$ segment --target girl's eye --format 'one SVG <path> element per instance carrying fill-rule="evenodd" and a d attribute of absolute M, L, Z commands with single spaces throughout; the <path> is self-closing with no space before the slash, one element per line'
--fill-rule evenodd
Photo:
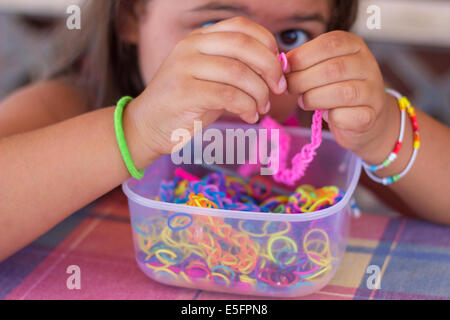
<path fill-rule="evenodd" d="M 216 21 L 213 21 L 207 22 L 201 25 L 200 27 L 203 28 L 211 26 L 219 22 L 220 20 Z"/>
<path fill-rule="evenodd" d="M 290 30 L 284 31 L 280 33 L 276 36 L 278 42 L 281 50 L 282 49 L 288 51 L 292 50 L 298 47 L 308 41 L 310 37 L 309 36 L 306 32 L 298 29 L 292 29 Z"/>

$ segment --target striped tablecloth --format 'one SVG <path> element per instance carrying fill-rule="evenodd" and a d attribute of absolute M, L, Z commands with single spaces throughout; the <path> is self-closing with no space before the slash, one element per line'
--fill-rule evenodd
<path fill-rule="evenodd" d="M 0 299 L 181 299 L 185 300 L 216 299 L 260 299 L 257 297 L 239 296 L 166 286 L 149 279 L 138 267 L 135 261 L 127 201 L 121 190 L 117 189 L 73 215 L 42 237 L 0 264 Z M 352 218 L 350 236 L 346 252 L 338 270 L 331 283 L 317 293 L 301 299 L 450 299 L 450 228 L 421 221 L 367 214 L 363 214 L 360 218 Z M 69 290 L 67 286 L 67 267 L 77 265 L 81 271 L 81 289 Z M 368 266 L 378 266 L 380 273 L 380 288 L 369 289 L 373 270 Z"/>

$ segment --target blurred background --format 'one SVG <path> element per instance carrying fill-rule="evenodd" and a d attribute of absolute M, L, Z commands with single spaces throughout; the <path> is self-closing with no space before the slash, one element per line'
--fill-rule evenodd
<path fill-rule="evenodd" d="M 359 18 L 353 31 L 364 38 L 379 62 L 386 80 L 389 85 L 410 97 L 416 106 L 450 126 L 450 0 L 361 0 Z M 34 79 L 40 68 L 47 49 L 51 46 L 50 30 L 58 20 L 67 18 L 66 10 L 69 5 L 81 4 L 83 0 L 0 0 L 0 100 L 17 88 L 26 85 Z M 363 212 L 380 213 L 390 215 L 397 214 L 392 210 L 384 206 L 362 187 L 356 193 L 357 203 Z M 369 30 L 366 19 L 372 14 L 367 12 L 371 5 L 377 5 L 381 10 L 381 29 Z"/>

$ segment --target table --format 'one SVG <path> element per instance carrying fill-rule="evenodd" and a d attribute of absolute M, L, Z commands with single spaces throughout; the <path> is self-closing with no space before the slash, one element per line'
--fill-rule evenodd
<path fill-rule="evenodd" d="M 182 300 L 223 299 L 261 299 L 257 297 L 239 296 L 166 286 L 149 279 L 137 266 L 134 256 L 128 208 L 126 198 L 120 189 L 116 189 L 73 215 L 45 235 L 0 264 L 0 299 L 178 299 Z M 300 299 L 450 299 L 450 228 L 419 221 L 364 213 L 360 218 L 352 218 L 347 250 L 336 274 L 330 284 L 317 293 Z M 81 290 L 68 290 L 67 279 L 72 275 L 67 273 L 68 267 L 74 265 L 80 268 Z M 380 289 L 369 289 L 367 284 L 373 274 L 370 265 L 380 267 Z"/>

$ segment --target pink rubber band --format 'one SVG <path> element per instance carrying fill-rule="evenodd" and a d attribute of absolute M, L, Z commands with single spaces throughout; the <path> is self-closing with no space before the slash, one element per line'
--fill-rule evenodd
<path fill-rule="evenodd" d="M 283 72 L 285 72 L 286 71 L 288 66 L 288 62 L 286 54 L 284 52 L 282 53 L 278 56 L 279 60 L 283 63 Z"/>
<path fill-rule="evenodd" d="M 196 182 L 201 181 L 201 179 L 187 172 L 180 168 L 177 168 L 174 173 L 177 177 L 181 178 L 190 182 Z"/>

